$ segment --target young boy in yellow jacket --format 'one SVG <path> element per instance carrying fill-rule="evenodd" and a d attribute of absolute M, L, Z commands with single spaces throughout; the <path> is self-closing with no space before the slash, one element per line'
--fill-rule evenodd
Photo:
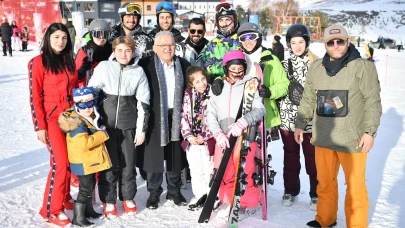
<path fill-rule="evenodd" d="M 107 169 L 111 168 L 111 161 L 104 143 L 109 137 L 103 126 L 99 127 L 97 122 L 100 116 L 96 109 L 94 97 L 94 91 L 93 87 L 84 87 L 73 90 L 74 109 L 65 112 L 61 114 L 58 120 L 59 127 L 66 133 L 66 138 L 70 168 L 72 173 L 78 175 L 80 182 L 78 195 L 74 205 L 74 214 L 72 224 L 83 227 L 94 225 L 86 219 L 87 217 L 98 218 L 102 215 L 94 211 L 92 204 L 92 197 L 96 182 L 95 173 Z"/>

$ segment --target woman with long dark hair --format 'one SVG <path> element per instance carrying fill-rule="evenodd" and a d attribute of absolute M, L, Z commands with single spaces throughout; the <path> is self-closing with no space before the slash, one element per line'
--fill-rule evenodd
<path fill-rule="evenodd" d="M 78 78 L 72 54 L 72 43 L 70 39 L 67 27 L 60 23 L 54 23 L 49 26 L 44 35 L 41 50 L 41 54 L 30 60 L 28 64 L 29 76 L 30 103 L 33 122 L 37 137 L 40 141 L 46 145 L 50 154 L 50 164 L 51 168 L 45 189 L 43 203 L 42 207 L 39 213 L 47 221 L 60 226 L 64 226 L 70 223 L 69 219 L 64 213 L 64 209 L 72 209 L 73 207 L 69 191 L 70 173 L 65 135 L 60 129 L 57 123 L 59 115 L 73 104 L 72 93 L 72 89 L 78 86 Z"/>
<path fill-rule="evenodd" d="M 16 25 L 16 21 L 12 21 L 11 26 L 11 27 L 13 31 L 12 38 L 11 36 L 12 40 L 12 47 L 13 51 L 17 50 L 21 50 L 20 43 L 20 32 L 18 26 Z"/>

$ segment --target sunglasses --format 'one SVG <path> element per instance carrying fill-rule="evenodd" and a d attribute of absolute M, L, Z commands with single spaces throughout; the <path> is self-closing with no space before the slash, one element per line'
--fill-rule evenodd
<path fill-rule="evenodd" d="M 104 39 L 108 39 L 110 36 L 110 31 L 103 31 L 97 30 L 95 31 L 91 31 L 90 33 L 92 37 L 99 39 L 104 38 Z"/>
<path fill-rule="evenodd" d="M 128 4 L 125 8 L 120 8 L 118 12 L 119 13 L 132 14 L 136 14 L 141 15 L 142 11 L 142 7 L 138 4 L 130 3 L 132 4 Z"/>
<path fill-rule="evenodd" d="M 239 41 L 242 42 L 246 42 L 248 40 L 253 41 L 258 39 L 259 38 L 259 34 L 257 33 L 247 33 L 245 34 L 244 34 L 240 36 L 239 37 Z"/>
<path fill-rule="evenodd" d="M 345 40 L 339 39 L 337 40 L 331 40 L 326 43 L 327 47 L 334 47 L 335 43 L 336 44 L 339 46 L 344 46 L 346 42 Z"/>
<path fill-rule="evenodd" d="M 229 11 L 233 10 L 231 5 L 228 3 L 222 3 L 218 5 L 217 5 L 215 9 L 216 11 L 216 13 L 220 13 L 224 11 Z"/>
<path fill-rule="evenodd" d="M 74 104 L 80 109 L 83 109 L 90 108 L 94 107 L 95 103 L 95 100 L 90 100 L 92 101 L 84 102 L 79 102 Z"/>
<path fill-rule="evenodd" d="M 191 29 L 189 30 L 191 34 L 195 34 L 196 32 L 201 35 L 202 34 L 204 33 L 204 30 L 201 30 Z"/>

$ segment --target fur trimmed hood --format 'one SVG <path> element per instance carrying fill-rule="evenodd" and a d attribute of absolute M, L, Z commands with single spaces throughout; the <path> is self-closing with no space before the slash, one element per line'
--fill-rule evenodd
<path fill-rule="evenodd" d="M 80 118 L 78 114 L 73 110 L 68 110 L 68 111 L 61 113 L 58 119 L 58 124 L 60 128 L 63 132 L 68 133 L 79 128 L 80 125 L 85 125 L 86 123 L 82 120 Z"/>

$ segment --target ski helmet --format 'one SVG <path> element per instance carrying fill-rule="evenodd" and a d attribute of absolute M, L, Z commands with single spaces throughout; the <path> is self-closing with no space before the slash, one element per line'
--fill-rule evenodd
<path fill-rule="evenodd" d="M 310 32 L 308 28 L 305 25 L 301 24 L 294 24 L 288 28 L 286 35 L 286 41 L 288 48 L 291 48 L 290 42 L 292 37 L 303 37 L 306 43 L 306 48 L 310 47 L 309 46 L 310 40 Z"/>
<path fill-rule="evenodd" d="M 93 22 L 90 23 L 89 30 L 90 34 L 92 37 L 100 39 L 101 38 L 108 39 L 110 35 L 110 27 L 109 22 L 103 19 L 98 18 L 91 21 Z"/>
<path fill-rule="evenodd" d="M 159 23 L 159 14 L 162 13 L 170 13 L 172 16 L 172 25 L 174 25 L 175 21 L 176 11 L 172 4 L 171 3 L 166 1 L 162 1 L 157 4 L 156 9 L 157 24 L 160 28 Z"/>
<path fill-rule="evenodd" d="M 227 74 L 228 76 L 228 69 L 230 65 L 234 64 L 243 65 L 244 67 L 244 73 L 246 73 L 247 67 L 247 61 L 245 56 L 243 52 L 238 50 L 230 50 L 232 51 L 228 51 L 224 56 L 222 63 L 223 68 L 226 76 Z"/>
<path fill-rule="evenodd" d="M 233 30 L 231 34 L 235 32 L 235 30 L 237 30 L 239 24 L 238 23 L 237 13 L 236 12 L 229 3 L 221 3 L 217 5 L 215 9 L 216 10 L 215 19 L 215 25 L 219 28 L 220 28 L 219 23 L 219 18 L 225 16 L 232 16 L 233 18 L 234 26 Z"/>
<path fill-rule="evenodd" d="M 255 47 L 250 51 L 248 51 L 241 45 L 244 52 L 248 54 L 254 53 L 260 46 L 261 48 L 262 40 L 262 34 L 258 25 L 250 22 L 249 22 L 241 25 L 237 31 L 237 35 L 240 42 L 242 43 L 241 39 L 241 35 L 248 33 L 252 33 L 254 37 L 256 34 L 257 36 L 257 43 Z"/>
<path fill-rule="evenodd" d="M 120 8 L 118 10 L 118 14 L 120 15 L 121 21 L 125 15 L 136 15 L 138 18 L 138 25 L 141 18 L 142 11 L 142 7 L 138 4 L 131 2 L 127 2 L 123 4 L 122 4 Z"/>

